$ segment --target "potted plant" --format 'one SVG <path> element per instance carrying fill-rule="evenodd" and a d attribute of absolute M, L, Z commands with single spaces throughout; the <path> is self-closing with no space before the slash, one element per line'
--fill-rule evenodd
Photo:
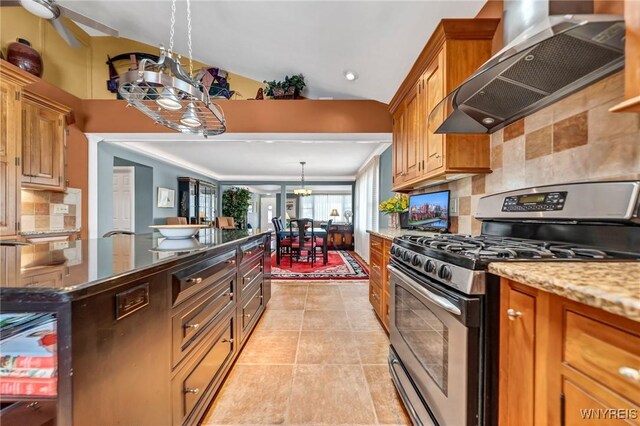
<path fill-rule="evenodd" d="M 302 91 L 306 86 L 303 74 L 296 74 L 298 75 L 286 76 L 285 77 L 284 81 L 264 81 L 267 85 L 264 94 L 272 97 L 275 99 L 294 99 L 299 98 Z"/>
<path fill-rule="evenodd" d="M 233 187 L 224 191 L 222 197 L 222 210 L 223 216 L 233 217 L 238 227 L 239 226 L 245 223 L 247 215 L 248 209 L 251 203 L 251 193 L 247 188 Z"/>
<path fill-rule="evenodd" d="M 409 196 L 402 194 L 396 194 L 395 196 L 383 201 L 379 205 L 379 211 L 385 214 L 389 215 L 389 227 L 393 229 L 400 229 L 400 221 L 399 217 L 400 213 L 408 212 L 409 202 Z"/>

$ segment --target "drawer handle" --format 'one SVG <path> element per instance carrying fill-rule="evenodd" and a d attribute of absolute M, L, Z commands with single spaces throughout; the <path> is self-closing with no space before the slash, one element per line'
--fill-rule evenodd
<path fill-rule="evenodd" d="M 251 317 L 251 314 L 245 314 L 244 317 L 249 318 Z"/>
<path fill-rule="evenodd" d="M 234 339 L 232 338 L 229 339 L 225 338 L 220 341 L 223 343 L 233 343 L 234 341 Z"/>
<path fill-rule="evenodd" d="M 252 255 L 253 253 L 253 251 L 249 250 L 250 251 L 246 251 L 245 254 L 248 255 Z"/>
<path fill-rule="evenodd" d="M 234 259 L 230 259 L 232 260 L 227 260 L 226 263 L 229 264 L 235 264 L 236 262 L 236 260 Z"/>
<path fill-rule="evenodd" d="M 379 246 L 382 244 L 378 243 L 371 243 L 372 246 Z"/>
<path fill-rule="evenodd" d="M 190 393 L 195 394 L 199 393 L 199 388 L 185 388 L 184 391 L 184 393 Z"/>
<path fill-rule="evenodd" d="M 200 277 L 196 277 L 198 278 L 191 278 L 186 281 L 188 282 L 198 284 L 199 284 L 204 280 Z"/>
<path fill-rule="evenodd" d="M 258 245 L 258 248 L 263 249 L 265 248 L 265 244 L 263 243 L 262 243 Z"/>
<path fill-rule="evenodd" d="M 510 309 L 507 310 L 507 315 L 510 320 L 514 321 L 519 318 L 522 317 L 522 313 L 519 311 L 515 311 L 515 310 L 510 308 Z"/>
<path fill-rule="evenodd" d="M 262 299 L 263 297 L 264 296 L 259 294 L 254 297 L 257 299 Z"/>
<path fill-rule="evenodd" d="M 635 382 L 640 383 L 640 370 L 624 366 L 620 367 L 618 371 L 620 375 L 621 375 L 626 378 Z"/>
<path fill-rule="evenodd" d="M 193 324 L 186 324 L 185 323 L 184 328 L 190 329 L 188 328 L 197 329 L 201 326 L 200 325 L 199 323 L 195 323 Z"/>
<path fill-rule="evenodd" d="M 234 292 L 233 294 L 233 292 L 230 292 L 226 293 L 222 296 L 227 297 L 231 298 L 229 299 L 233 299 Z"/>

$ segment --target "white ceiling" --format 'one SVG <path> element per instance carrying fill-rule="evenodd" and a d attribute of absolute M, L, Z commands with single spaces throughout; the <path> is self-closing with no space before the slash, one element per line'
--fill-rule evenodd
<path fill-rule="evenodd" d="M 306 161 L 305 170 L 305 181 L 347 181 L 354 180 L 357 172 L 371 157 L 381 153 L 390 146 L 391 134 L 225 134 L 205 140 L 191 135 L 175 134 L 91 134 L 90 136 L 181 166 L 218 180 L 229 181 L 299 181 L 301 173 L 300 161 Z"/>
<path fill-rule="evenodd" d="M 406 75 L 441 18 L 474 17 L 484 4 L 485 0 L 358 1 L 229 1 L 193 0 L 192 5 L 194 58 L 201 61 L 259 81 L 278 79 L 296 73 L 304 73 L 309 88 L 304 94 L 310 98 L 331 97 L 338 99 L 362 98 L 373 99 L 388 103 Z M 163 44 L 168 47 L 171 2 L 164 0 L 128 1 L 116 0 L 59 0 L 62 5 L 117 29 L 123 37 L 154 45 Z M 175 50 L 186 54 L 186 1 L 178 0 L 176 24 Z M 359 79 L 349 83 L 343 76 L 345 70 L 353 70 L 359 74 Z"/>

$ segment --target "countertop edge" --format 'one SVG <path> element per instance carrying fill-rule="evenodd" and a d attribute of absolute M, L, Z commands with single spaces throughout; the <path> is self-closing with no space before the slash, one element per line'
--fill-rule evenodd
<path fill-rule="evenodd" d="M 368 234 L 372 235 L 389 240 L 393 240 L 395 238 L 399 236 L 406 235 L 422 235 L 426 236 L 433 235 L 436 233 L 407 229 L 386 229 L 378 230 L 377 231 L 369 229 L 365 230 Z"/>
<path fill-rule="evenodd" d="M 235 245 L 240 245 L 244 242 L 260 236 L 272 234 L 270 230 L 246 236 L 210 247 L 206 247 L 200 250 L 190 252 L 160 261 L 150 265 L 117 274 L 109 277 L 98 279 L 85 283 L 67 287 L 53 288 L 48 288 L 4 287 L 0 287 L 0 295 L 4 298 L 13 295 L 40 295 L 43 297 L 58 297 L 61 301 L 65 300 L 69 301 L 79 299 L 108 290 L 110 287 L 105 285 L 111 282 L 115 282 L 127 277 L 136 275 L 146 272 L 157 271 L 169 268 L 174 264 L 187 261 L 191 258 L 214 250 L 218 250 Z"/>
<path fill-rule="evenodd" d="M 634 298 L 632 294 L 626 295 L 619 291 L 608 292 L 604 285 L 586 285 L 577 283 L 565 278 L 559 278 L 550 272 L 546 274 L 538 272 L 525 272 L 517 266 L 525 263 L 491 262 L 488 267 L 488 272 L 546 292 L 554 294 L 585 305 L 589 306 L 636 321 L 640 323 L 640 299 Z M 526 263 L 530 266 L 547 264 L 557 268 L 561 263 L 542 262 Z M 604 265 L 604 262 L 591 262 L 591 264 Z M 634 262 L 629 262 L 629 266 L 638 265 Z M 580 263 L 583 267 L 586 263 Z M 615 287 L 618 291 L 621 287 Z"/>

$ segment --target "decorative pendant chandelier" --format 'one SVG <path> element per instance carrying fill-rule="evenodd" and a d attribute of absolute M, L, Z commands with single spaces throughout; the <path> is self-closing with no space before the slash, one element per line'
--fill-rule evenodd
<path fill-rule="evenodd" d="M 301 188 L 293 190 L 295 195 L 304 196 L 302 197 L 308 196 L 312 194 L 312 190 L 310 189 L 305 189 L 304 172 L 304 166 L 307 162 L 300 162 L 302 168 L 301 179 Z"/>
<path fill-rule="evenodd" d="M 183 133 L 203 135 L 205 137 L 224 133 L 226 129 L 225 119 L 221 109 L 211 101 L 207 90 L 201 81 L 206 71 L 203 70 L 193 77 L 191 30 L 191 15 L 190 0 L 186 1 L 187 9 L 189 68 L 188 74 L 180 63 L 181 57 L 173 51 L 175 27 L 176 0 L 172 0 L 170 40 L 168 51 L 160 45 L 160 56 L 157 62 L 145 58 L 141 60 L 137 70 L 132 70 L 120 75 L 118 92 L 128 102 L 128 106 L 134 106 L 157 123 Z"/>

